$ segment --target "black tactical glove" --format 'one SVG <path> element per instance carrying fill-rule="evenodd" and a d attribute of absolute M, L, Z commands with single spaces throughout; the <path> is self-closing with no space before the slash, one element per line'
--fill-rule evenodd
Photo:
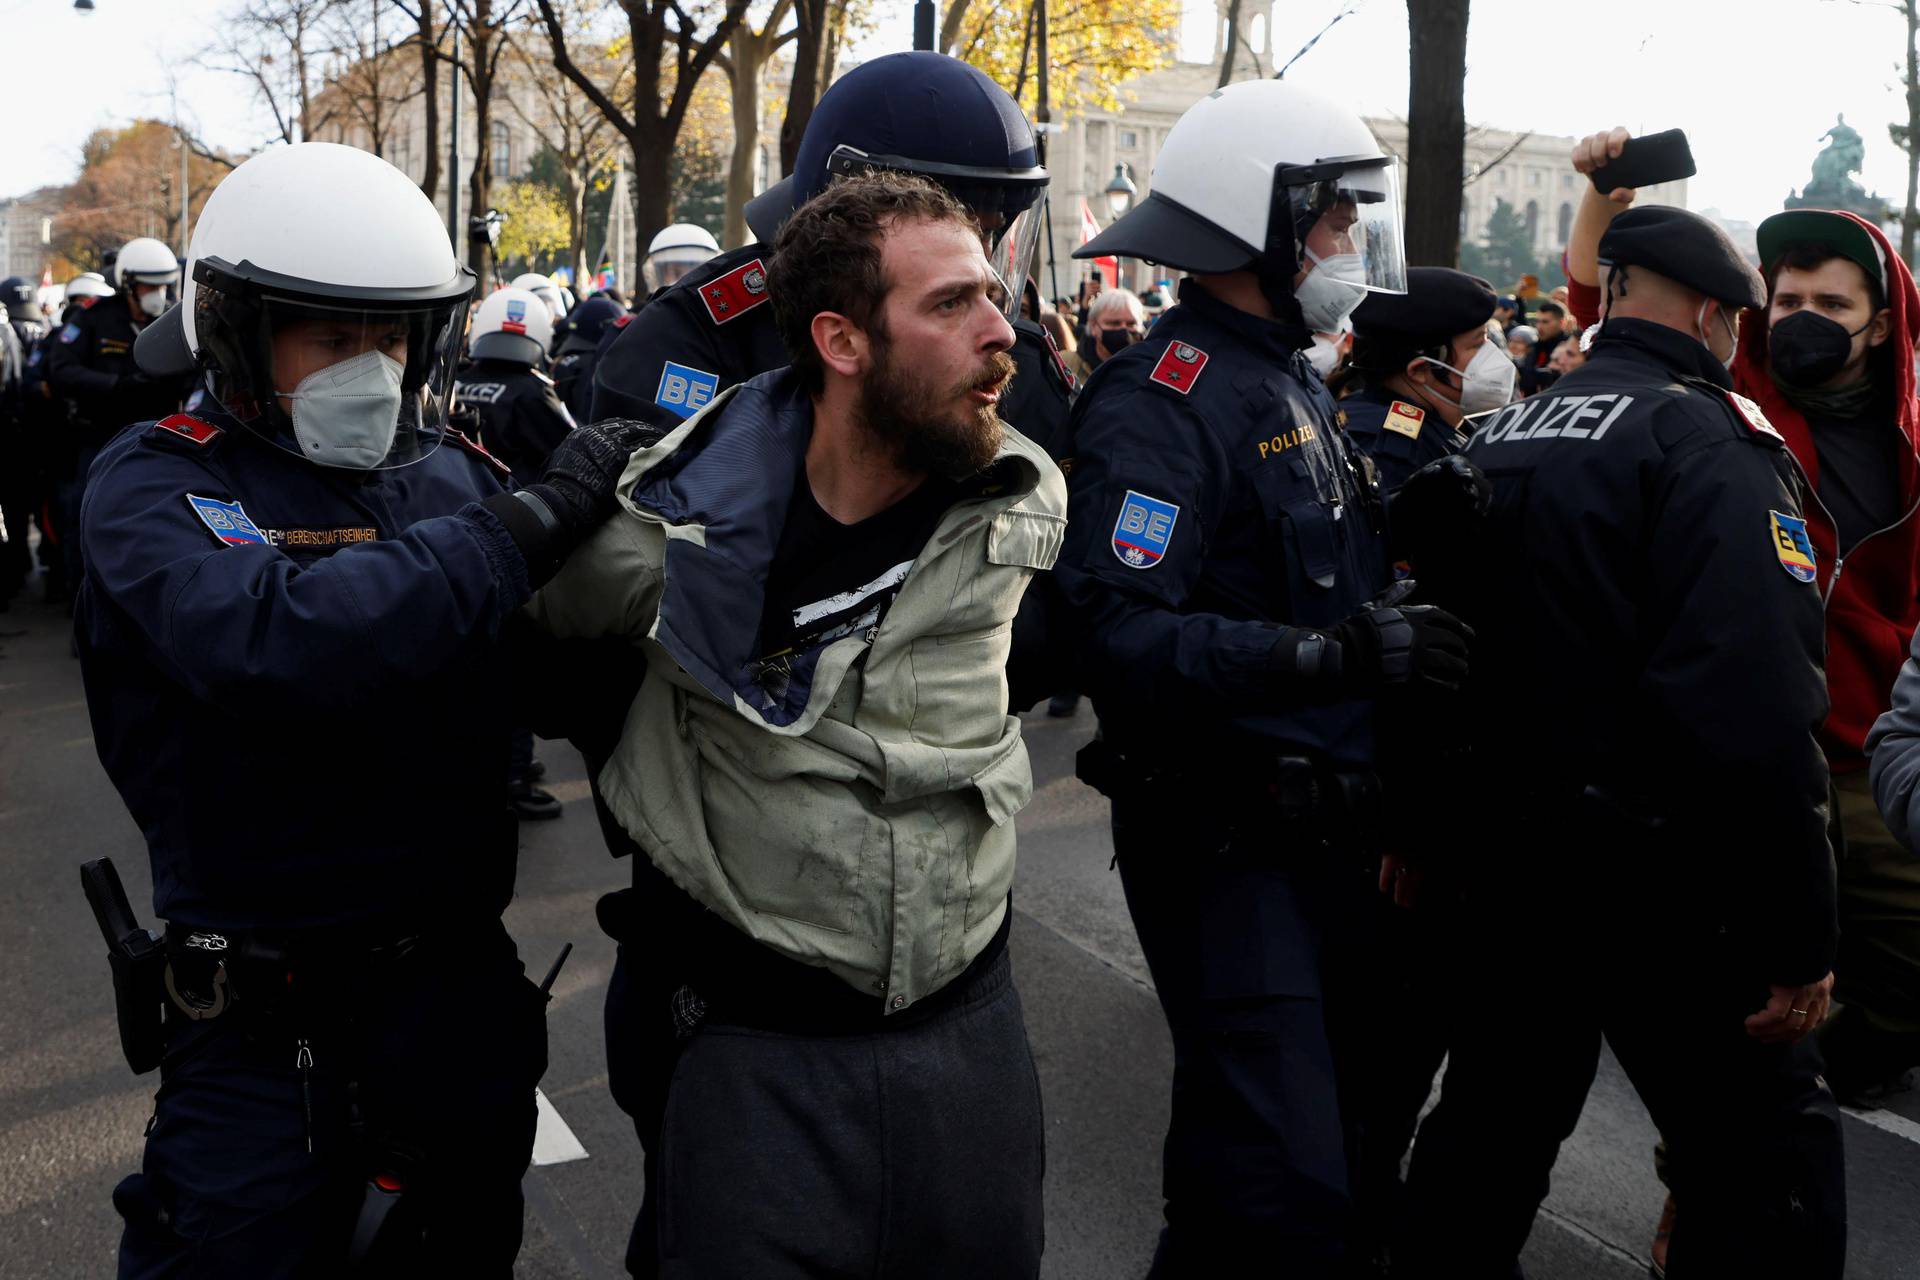
<path fill-rule="evenodd" d="M 1373 606 L 1326 631 L 1300 627 L 1283 627 L 1269 658 L 1270 670 L 1304 694 L 1315 689 L 1328 696 L 1374 693 L 1386 686 L 1422 683 L 1457 690 L 1467 675 L 1467 652 L 1472 630 L 1449 613 L 1432 606 Z"/>
<path fill-rule="evenodd" d="M 530 585 L 537 587 L 553 575 L 568 553 L 617 510 L 616 487 L 633 453 L 658 441 L 666 432 L 653 424 L 630 420 L 610 419 L 571 431 L 549 457 L 539 481 L 516 493 L 495 495 L 482 504 L 499 517 L 527 560 Z"/>
<path fill-rule="evenodd" d="M 1392 549 L 1396 558 L 1416 559 L 1423 552 L 1444 549 L 1478 524 L 1491 506 L 1493 490 L 1489 479 L 1463 455 L 1452 454 L 1427 464 L 1411 475 L 1391 497 L 1388 507 Z"/>
<path fill-rule="evenodd" d="M 1468 643 L 1473 635 L 1472 629 L 1448 612 L 1433 606 L 1372 607 L 1343 621 L 1328 634 L 1341 646 L 1344 677 L 1352 688 L 1369 693 L 1384 687 L 1424 683 L 1447 689 L 1460 689 L 1468 673 Z"/>

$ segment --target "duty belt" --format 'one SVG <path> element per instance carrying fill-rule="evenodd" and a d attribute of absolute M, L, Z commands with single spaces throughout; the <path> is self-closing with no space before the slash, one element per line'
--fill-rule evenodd
<path fill-rule="evenodd" d="M 1095 738 L 1076 755 L 1076 775 L 1112 800 L 1171 789 L 1182 798 L 1227 804 L 1227 826 L 1280 824 L 1313 835 L 1364 843 L 1370 840 L 1383 812 L 1379 776 L 1367 771 L 1338 770 L 1308 756 L 1238 752 L 1228 757 L 1214 755 L 1176 763 L 1162 756 L 1142 757 L 1126 752 L 1105 738 Z"/>
<path fill-rule="evenodd" d="M 166 964 L 164 982 L 168 999 L 183 1016 L 196 1021 L 222 1016 L 237 999 L 250 1005 L 285 995 L 300 977 L 303 991 L 310 984 L 340 995 L 351 984 L 377 980 L 376 969 L 409 956 L 421 940 L 420 935 L 377 935 L 281 934 L 253 931 L 219 931 L 168 923 L 165 935 Z"/>

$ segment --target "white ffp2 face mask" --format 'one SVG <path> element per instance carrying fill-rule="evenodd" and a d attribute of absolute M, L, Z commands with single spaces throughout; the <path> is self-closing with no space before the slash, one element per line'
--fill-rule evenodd
<path fill-rule="evenodd" d="M 150 318 L 156 318 L 163 314 L 168 305 L 166 292 L 163 288 L 140 293 L 137 300 L 138 308 Z"/>
<path fill-rule="evenodd" d="M 1462 378 L 1462 391 L 1458 401 L 1463 417 L 1472 417 L 1503 407 L 1511 401 L 1518 368 L 1504 349 L 1488 341 L 1478 348 L 1465 369 L 1461 370 L 1430 357 L 1423 357 L 1427 362 L 1454 373 Z"/>
<path fill-rule="evenodd" d="M 402 400 L 403 365 L 377 350 L 370 350 L 308 375 L 288 397 L 294 432 L 303 456 L 319 465 L 360 470 L 376 468 L 387 458 L 395 437 Z"/>
<path fill-rule="evenodd" d="M 1337 254 L 1322 258 L 1307 249 L 1306 256 L 1314 265 L 1295 289 L 1294 295 L 1301 308 L 1303 321 L 1308 329 L 1322 333 L 1340 332 L 1345 322 L 1366 296 L 1364 263 L 1359 254 Z"/>
<path fill-rule="evenodd" d="M 1306 356 L 1323 381 L 1329 378 L 1338 366 L 1341 358 L 1340 342 L 1329 338 L 1324 334 L 1316 333 L 1313 337 L 1313 345 L 1306 350 Z"/>

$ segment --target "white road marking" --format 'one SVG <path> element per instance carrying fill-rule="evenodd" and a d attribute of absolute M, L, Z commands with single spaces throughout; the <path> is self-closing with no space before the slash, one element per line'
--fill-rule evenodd
<path fill-rule="evenodd" d="M 532 1156 L 532 1164 L 536 1166 L 552 1165 L 588 1158 L 588 1153 L 541 1090 L 536 1089 L 537 1127 Z"/>
<path fill-rule="evenodd" d="M 1861 1110 L 1849 1107 L 1841 1107 L 1843 1114 L 1919 1145 L 1920 1143 L 1920 1124 L 1894 1111 L 1880 1109 L 1874 1110 Z"/>

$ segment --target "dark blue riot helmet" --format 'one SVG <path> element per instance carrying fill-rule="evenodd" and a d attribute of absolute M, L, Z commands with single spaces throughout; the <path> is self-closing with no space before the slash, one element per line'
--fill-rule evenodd
<path fill-rule="evenodd" d="M 607 327 L 623 314 L 626 310 L 611 299 L 597 294 L 578 304 L 567 319 L 568 331 L 559 354 L 596 349 Z"/>
<path fill-rule="evenodd" d="M 914 173 L 937 182 L 979 215 L 990 259 L 1006 285 L 1009 306 L 1015 308 L 1037 243 L 1048 175 L 1041 163 L 1033 129 L 1015 100 L 980 70 L 945 54 L 919 51 L 885 55 L 850 71 L 824 93 L 809 120 L 791 174 L 748 203 L 744 215 L 757 238 L 770 243 L 791 212 L 838 177 L 875 170 Z"/>

